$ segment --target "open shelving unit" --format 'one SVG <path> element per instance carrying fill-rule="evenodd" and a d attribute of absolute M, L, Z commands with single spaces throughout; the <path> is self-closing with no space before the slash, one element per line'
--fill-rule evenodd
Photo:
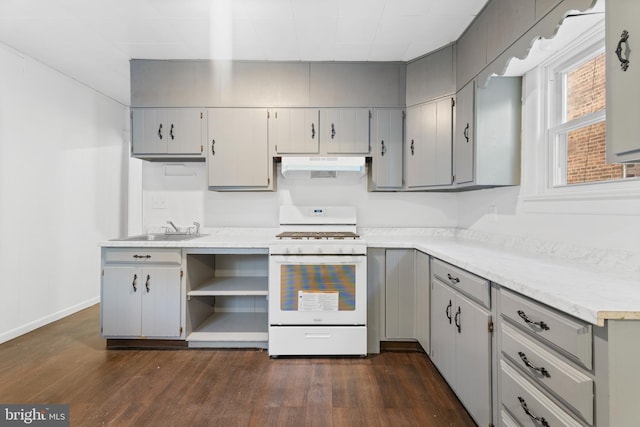
<path fill-rule="evenodd" d="M 186 282 L 187 288 L 187 340 L 190 347 L 253 347 L 266 348 L 268 340 L 267 296 L 268 292 L 268 251 L 264 249 L 209 249 L 187 252 Z"/>

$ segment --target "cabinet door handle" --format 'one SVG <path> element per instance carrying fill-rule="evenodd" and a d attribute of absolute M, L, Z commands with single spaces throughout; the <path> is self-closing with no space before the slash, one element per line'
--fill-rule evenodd
<path fill-rule="evenodd" d="M 159 126 L 157 134 L 160 140 L 161 139 L 162 141 L 163 137 L 162 132 L 163 125 L 161 124 L 159 124 Z"/>
<path fill-rule="evenodd" d="M 535 322 L 530 319 L 525 313 L 524 311 L 518 309 L 517 313 L 525 322 L 532 325 L 537 326 L 542 330 L 548 330 L 550 329 L 548 325 L 544 322 L 543 321 Z"/>
<path fill-rule="evenodd" d="M 150 289 L 150 275 L 147 275 L 146 282 L 145 280 L 145 285 L 147 293 L 149 293 Z"/>
<path fill-rule="evenodd" d="M 212 155 L 215 155 L 215 139 L 212 139 L 211 148 Z"/>
<path fill-rule="evenodd" d="M 456 277 L 455 277 L 448 273 L 447 276 L 447 277 L 451 283 L 452 282 L 453 284 L 461 282 L 460 281 L 460 279 Z"/>
<path fill-rule="evenodd" d="M 460 322 L 461 316 L 461 307 L 459 306 L 457 311 L 455 315 L 455 324 L 457 328 L 458 333 L 461 333 L 461 320 Z"/>
<path fill-rule="evenodd" d="M 449 303 L 447 307 L 445 312 L 450 324 L 452 323 L 451 309 L 452 307 L 452 300 L 449 300 Z"/>
<path fill-rule="evenodd" d="M 170 137 L 173 141 L 175 139 L 174 134 L 174 125 L 172 122 L 170 129 Z"/>
<path fill-rule="evenodd" d="M 521 359 L 526 366 L 533 370 L 538 372 L 543 376 L 549 378 L 550 376 L 549 372 L 543 367 L 537 367 L 530 362 L 527 357 L 525 353 L 520 351 L 518 354 Z"/>
<path fill-rule="evenodd" d="M 386 148 L 383 139 L 381 142 L 381 156 L 384 156 L 386 152 Z"/>
<path fill-rule="evenodd" d="M 623 30 L 621 37 L 617 45 L 615 52 L 620 62 L 620 66 L 623 71 L 627 71 L 629 64 L 628 54 L 630 51 L 628 42 L 629 34 L 627 30 Z M 623 42 L 625 44 L 625 48 L 624 52 L 628 58 L 623 58 L 622 54 L 623 50 L 622 46 Z"/>
<path fill-rule="evenodd" d="M 465 128 L 463 134 L 465 138 L 467 143 L 469 142 L 469 123 L 467 123 Z"/>
<path fill-rule="evenodd" d="M 526 415 L 534 421 L 541 424 L 544 427 L 550 427 L 548 423 L 545 419 L 544 417 L 538 417 L 531 412 L 528 408 L 526 402 L 522 397 L 518 396 L 518 399 L 522 408 Z"/>
<path fill-rule="evenodd" d="M 334 123 L 332 123 L 331 126 L 331 139 L 334 139 L 336 134 Z"/>
<path fill-rule="evenodd" d="M 411 155 L 413 156 L 415 151 L 414 148 L 414 141 L 412 138 L 410 146 Z"/>
<path fill-rule="evenodd" d="M 136 292 L 137 292 L 137 285 L 136 287 L 137 276 L 138 275 L 134 274 L 132 283 L 133 291 Z"/>
<path fill-rule="evenodd" d="M 315 126 L 313 122 L 311 125 L 311 138 L 314 139 L 315 139 L 315 133 L 316 135 Z"/>

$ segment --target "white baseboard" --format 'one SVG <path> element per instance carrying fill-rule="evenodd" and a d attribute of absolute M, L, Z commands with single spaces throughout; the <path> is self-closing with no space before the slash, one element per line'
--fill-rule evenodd
<path fill-rule="evenodd" d="M 100 301 L 100 297 L 95 297 L 88 300 L 38 319 L 21 326 L 5 332 L 0 333 L 0 344 L 11 340 L 45 325 L 56 321 L 77 312 L 96 304 Z"/>

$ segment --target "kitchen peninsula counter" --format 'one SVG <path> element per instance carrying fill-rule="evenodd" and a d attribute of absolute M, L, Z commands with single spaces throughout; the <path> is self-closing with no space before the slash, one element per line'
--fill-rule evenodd
<path fill-rule="evenodd" d="M 363 237 L 367 242 L 368 247 L 391 248 L 413 248 L 485 278 L 499 285 L 517 292 L 595 325 L 603 326 L 606 319 L 640 319 L 640 261 L 637 254 L 613 254 L 602 251 L 561 245 L 554 245 L 547 242 L 534 242 L 530 239 L 523 240 L 471 233 L 461 230 L 423 229 L 369 229 L 362 232 Z"/>
<path fill-rule="evenodd" d="M 416 249 L 487 279 L 501 286 L 515 291 L 595 325 L 603 326 L 606 319 L 640 319 L 640 266 L 640 255 L 615 253 L 543 242 L 490 235 L 482 235 L 464 230 L 444 229 L 363 228 L 358 230 L 368 247 Z M 267 249 L 278 232 L 278 228 L 214 228 L 202 230 L 203 236 L 188 241 L 135 241 L 113 240 L 100 243 L 104 247 L 209 248 L 236 248 Z"/>

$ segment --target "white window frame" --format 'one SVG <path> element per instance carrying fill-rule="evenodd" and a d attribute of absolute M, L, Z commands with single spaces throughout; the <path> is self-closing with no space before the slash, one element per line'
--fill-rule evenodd
<path fill-rule="evenodd" d="M 604 22 L 596 25 L 552 56 L 546 61 L 525 74 L 523 86 L 523 129 L 521 198 L 525 212 L 536 213 L 607 214 L 640 214 L 640 179 L 633 178 L 611 181 L 603 181 L 566 185 L 554 178 L 554 171 L 558 160 L 564 160 L 557 153 L 558 146 L 553 139 L 560 133 L 601 121 L 606 112 L 602 111 L 585 115 L 580 118 L 565 124 L 557 123 L 563 112 L 562 86 L 557 80 L 560 73 L 587 59 L 586 55 L 595 55 L 604 45 Z"/>

